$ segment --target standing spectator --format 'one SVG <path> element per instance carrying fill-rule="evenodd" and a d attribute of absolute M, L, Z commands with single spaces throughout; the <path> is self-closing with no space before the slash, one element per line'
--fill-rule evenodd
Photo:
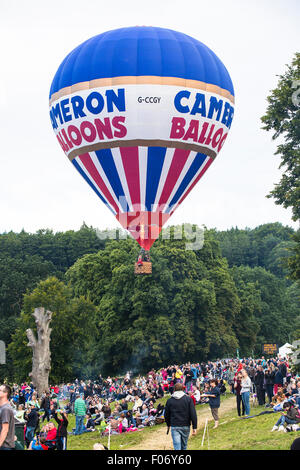
<path fill-rule="evenodd" d="M 197 423 L 197 417 L 195 407 L 191 398 L 183 392 L 183 384 L 177 382 L 174 387 L 174 392 L 171 398 L 167 399 L 164 416 L 166 423 L 169 429 L 171 426 L 171 433 L 173 442 L 174 450 L 186 450 L 189 436 L 191 422 L 193 427 L 193 435 L 196 435 Z"/>
<path fill-rule="evenodd" d="M 74 434 L 77 435 L 82 434 L 82 433 L 84 429 L 84 418 L 86 414 L 86 405 L 84 401 L 80 396 L 78 393 L 75 402 L 74 407 L 74 411 L 76 419 L 76 426 Z"/>
<path fill-rule="evenodd" d="M 25 409 L 26 400 L 25 397 L 25 392 L 22 390 L 20 390 L 19 393 L 18 403 L 19 405 L 23 405 Z"/>
<path fill-rule="evenodd" d="M 218 381 L 217 379 L 214 379 L 210 380 L 210 386 L 208 390 L 208 393 L 203 394 L 202 397 L 208 397 L 209 399 L 209 403 L 211 410 L 211 412 L 215 422 L 214 429 L 218 427 L 219 423 L 218 410 L 220 406 L 220 390 L 218 386 Z"/>
<path fill-rule="evenodd" d="M 30 442 L 33 440 L 36 427 L 37 427 L 39 420 L 39 415 L 37 410 L 34 404 L 31 404 L 27 414 L 25 415 L 25 419 L 27 423 L 26 426 L 25 440 L 29 447 Z"/>
<path fill-rule="evenodd" d="M 46 392 L 41 402 L 41 409 L 45 410 L 44 411 L 44 414 L 42 418 L 42 423 L 47 418 L 48 423 L 50 419 L 50 413 L 51 415 L 50 408 L 50 393 L 48 392 Z"/>
<path fill-rule="evenodd" d="M 66 412 L 60 411 L 53 409 L 52 413 L 55 420 L 58 424 L 56 439 L 57 450 L 67 450 L 67 433 L 68 421 Z M 60 413 L 60 417 L 59 418 L 57 414 L 58 412 Z"/>
<path fill-rule="evenodd" d="M 255 389 L 254 379 L 256 371 L 256 370 L 254 366 L 254 363 L 251 361 L 249 365 L 250 366 L 246 368 L 246 371 L 251 381 L 252 386 L 253 390 L 254 393 Z"/>
<path fill-rule="evenodd" d="M 197 382 L 197 378 L 199 377 L 199 369 L 193 364 L 192 363 L 191 370 L 191 371 L 193 375 L 192 382 L 193 386 L 195 386 Z"/>
<path fill-rule="evenodd" d="M 254 382 L 256 390 L 257 398 L 259 406 L 263 406 L 265 403 L 265 395 L 264 382 L 265 376 L 264 371 L 262 365 L 258 365 L 254 378 Z"/>
<path fill-rule="evenodd" d="M 164 392 L 162 384 L 160 383 L 158 387 L 157 392 L 156 391 L 157 398 L 163 398 L 164 396 Z"/>
<path fill-rule="evenodd" d="M 279 387 L 283 387 L 283 376 L 281 371 L 278 367 L 275 369 L 274 386 L 274 395 L 276 395 Z"/>
<path fill-rule="evenodd" d="M 0 386 L 0 450 L 13 450 L 15 447 L 15 440 L 14 442 L 15 434 L 15 423 L 14 412 L 9 402 L 11 391 L 10 387 L 4 384 Z"/>
<path fill-rule="evenodd" d="M 192 384 L 193 374 L 189 365 L 185 369 L 184 374 L 185 380 L 185 384 L 186 390 L 187 392 L 192 391 Z"/>
<path fill-rule="evenodd" d="M 233 366 L 234 365 L 230 365 L 227 375 L 227 380 L 228 384 L 230 387 L 231 393 L 234 393 L 234 382 L 235 372 Z"/>
<path fill-rule="evenodd" d="M 175 380 L 177 384 L 177 382 L 181 383 L 182 381 L 183 373 L 179 366 L 175 366 L 176 370 L 175 368 Z"/>
<path fill-rule="evenodd" d="M 265 383 L 266 391 L 269 402 L 270 405 L 271 403 L 274 395 L 273 391 L 275 378 L 275 372 L 273 364 L 271 363 L 265 372 Z"/>
<path fill-rule="evenodd" d="M 241 394 L 245 409 L 245 415 L 248 416 L 250 415 L 250 395 L 252 384 L 251 380 L 247 373 L 245 369 L 242 369 L 241 374 L 242 374 L 241 387 Z"/>
<path fill-rule="evenodd" d="M 278 368 L 283 378 L 283 384 L 285 384 L 287 379 L 286 380 L 287 374 L 287 368 L 286 364 L 282 359 L 279 363 L 279 364 Z"/>
<path fill-rule="evenodd" d="M 244 403 L 242 399 L 241 392 L 241 384 L 242 376 L 241 372 L 239 372 L 234 379 L 234 391 L 235 389 L 237 408 L 238 416 L 244 416 L 245 414 L 245 408 Z M 241 404 L 242 406 L 242 414 L 241 411 Z"/>
<path fill-rule="evenodd" d="M 74 406 L 76 398 L 76 394 L 74 389 L 75 388 L 71 386 L 70 389 L 70 404 L 72 412 L 74 412 Z"/>

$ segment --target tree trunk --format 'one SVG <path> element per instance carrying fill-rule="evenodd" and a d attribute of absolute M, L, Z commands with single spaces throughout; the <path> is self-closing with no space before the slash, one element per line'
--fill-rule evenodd
<path fill-rule="evenodd" d="M 37 390 L 39 397 L 41 396 L 43 392 L 49 390 L 49 385 L 48 381 L 51 367 L 50 336 L 52 330 L 49 326 L 52 316 L 52 312 L 46 311 L 43 307 L 35 308 L 33 315 L 35 318 L 37 329 L 37 339 L 31 329 L 27 329 L 26 332 L 29 342 L 27 346 L 31 347 L 33 351 L 32 366 L 32 371 L 29 375 L 31 376 L 33 385 Z"/>

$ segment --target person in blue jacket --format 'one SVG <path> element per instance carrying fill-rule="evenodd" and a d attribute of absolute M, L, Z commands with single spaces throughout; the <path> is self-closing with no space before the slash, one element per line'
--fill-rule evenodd
<path fill-rule="evenodd" d="M 220 404 L 220 390 L 218 386 L 218 381 L 217 379 L 213 379 L 211 380 L 210 381 L 210 387 L 207 393 L 201 395 L 201 397 L 208 397 L 212 415 L 215 422 L 214 429 L 218 427 L 219 423 L 218 408 L 219 410 Z"/>

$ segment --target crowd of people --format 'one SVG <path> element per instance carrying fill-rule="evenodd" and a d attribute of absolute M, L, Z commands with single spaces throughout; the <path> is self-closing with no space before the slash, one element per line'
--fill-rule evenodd
<path fill-rule="evenodd" d="M 124 377 L 110 377 L 104 378 L 100 375 L 97 380 L 81 380 L 77 379 L 72 382 L 53 386 L 39 397 L 31 383 L 4 385 L 8 398 L 4 405 L 7 412 L 7 401 L 16 419 L 25 425 L 24 434 L 26 449 L 33 450 L 67 449 L 67 441 L 70 434 L 77 436 L 87 432 L 99 432 L 102 436 L 138 431 L 147 426 L 153 426 L 165 422 L 171 429 L 175 449 L 186 449 L 190 423 L 197 429 L 197 417 L 193 410 L 196 405 L 208 403 L 215 423 L 214 427 L 218 428 L 219 420 L 218 411 L 221 403 L 220 396 L 226 392 L 236 395 L 237 416 L 243 418 L 250 418 L 252 406 L 257 405 L 263 408 L 262 413 L 273 413 L 280 412 L 280 418 L 275 421 L 272 431 L 300 431 L 300 378 L 291 372 L 288 361 L 281 358 L 262 359 L 224 359 L 213 362 L 176 365 L 171 365 L 158 371 L 150 370 L 147 375 L 134 377 L 129 371 Z M 0 394 L 0 447 L 8 448 L 12 447 L 11 437 L 1 442 L 1 435 L 3 427 L 3 417 Z M 181 436 L 179 440 L 175 430 L 184 422 L 185 435 L 180 428 Z M 70 415 L 75 415 L 75 427 L 69 429 Z M 190 409 L 188 421 L 181 418 L 186 409 Z M 166 396 L 168 400 L 163 406 L 161 399 Z"/>

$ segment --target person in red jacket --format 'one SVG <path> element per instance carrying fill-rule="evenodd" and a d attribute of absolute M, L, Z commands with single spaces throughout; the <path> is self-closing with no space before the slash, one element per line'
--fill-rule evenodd
<path fill-rule="evenodd" d="M 51 422 L 49 422 L 48 425 L 48 431 L 46 435 L 46 441 L 56 441 L 57 431 L 57 430 L 53 423 Z"/>
<path fill-rule="evenodd" d="M 188 392 L 188 394 L 191 398 L 193 401 L 195 407 L 196 405 L 196 400 L 194 396 L 192 391 Z"/>

